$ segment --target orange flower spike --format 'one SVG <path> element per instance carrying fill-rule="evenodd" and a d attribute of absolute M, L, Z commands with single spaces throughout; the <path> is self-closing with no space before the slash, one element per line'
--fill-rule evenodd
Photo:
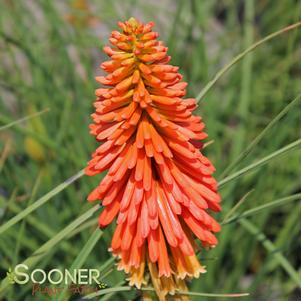
<path fill-rule="evenodd" d="M 104 46 L 104 51 L 112 60 L 101 63 L 101 68 L 109 74 L 95 78 L 105 87 L 97 89 L 95 93 L 97 98 L 95 104 L 96 111 L 92 114 L 93 122 L 90 126 L 91 132 L 101 144 L 92 156 L 85 171 L 87 175 L 95 175 L 107 170 L 107 174 L 88 197 L 89 201 L 101 201 L 104 209 L 99 218 L 99 227 L 105 227 L 116 218 L 117 225 L 110 249 L 119 259 L 118 268 L 129 274 L 129 283 L 139 288 L 144 284 L 145 267 L 148 266 L 151 278 L 160 300 L 167 300 L 167 294 L 186 288 L 182 280 L 188 277 L 199 277 L 205 270 L 196 257 L 193 238 L 198 238 L 205 247 L 213 247 L 218 243 L 214 233 L 220 231 L 220 226 L 211 216 L 209 211 L 220 211 L 220 197 L 217 191 L 217 182 L 212 176 L 214 168 L 210 161 L 202 154 L 203 140 L 208 136 L 203 130 L 205 126 L 200 117 L 191 114 L 196 107 L 195 99 L 184 99 L 187 84 L 183 81 L 177 67 L 168 64 L 170 58 L 163 43 L 157 40 L 158 34 L 152 31 L 153 23 L 143 24 L 132 18 L 127 21 L 117 23 L 123 32 L 113 31 L 110 40 L 112 47 Z M 177 300 L 188 300 L 186 296 L 177 296 Z"/>

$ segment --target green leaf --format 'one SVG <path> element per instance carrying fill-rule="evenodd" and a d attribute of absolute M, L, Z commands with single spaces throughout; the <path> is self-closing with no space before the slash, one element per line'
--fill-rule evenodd
<path fill-rule="evenodd" d="M 20 221 L 32 212 L 37 209 L 48 201 L 54 196 L 63 190 L 75 181 L 84 175 L 84 171 L 82 170 L 76 174 L 68 179 L 64 182 L 60 184 L 55 188 L 43 196 L 31 205 L 29 206 L 21 212 L 12 218 L 0 227 L 0 234 L 2 234 L 7 230 L 18 222 Z"/>
<path fill-rule="evenodd" d="M 289 202 L 301 199 L 301 192 L 297 194 L 293 195 L 282 198 L 276 200 L 250 209 L 245 211 L 242 213 L 225 219 L 222 223 L 224 225 L 234 222 L 242 218 L 249 217 L 264 210 L 272 208 L 278 206 L 283 205 L 287 205 Z"/>
<path fill-rule="evenodd" d="M 83 265 L 92 251 L 96 244 L 99 240 L 101 237 L 103 233 L 99 228 L 97 228 L 90 237 L 86 244 L 83 247 L 71 265 L 68 271 L 72 271 L 76 269 L 80 269 Z M 61 301 L 65 297 L 67 289 L 66 287 L 60 294 L 58 298 L 57 297 L 57 301 Z"/>
<path fill-rule="evenodd" d="M 9 123 L 5 125 L 0 127 L 0 131 L 7 129 L 17 124 L 19 124 L 25 121 L 27 121 L 31 119 L 41 115 L 49 111 L 51 109 L 47 108 L 43 110 L 29 115 L 15 121 Z M 0 115 L 0 119 L 1 121 L 1 117 Z"/>
<path fill-rule="evenodd" d="M 236 158 L 224 171 L 221 176 L 223 177 L 223 176 L 227 174 L 240 162 L 248 155 L 263 138 L 269 131 L 270 129 L 276 125 L 278 121 L 290 111 L 297 103 L 301 98 L 301 94 L 300 94 L 296 97 L 278 113 L 268 124 L 261 132 L 258 136 L 256 136 L 243 152 L 239 154 Z"/>
<path fill-rule="evenodd" d="M 49 240 L 39 248 L 28 258 L 23 262 L 21 262 L 29 267 L 32 267 L 38 262 L 50 251 L 63 239 L 66 237 L 77 227 L 92 216 L 98 209 L 99 211 L 99 205 L 96 205 L 90 209 L 76 219 L 62 230 L 56 234 L 53 238 Z M 0 288 L 0 294 L 4 293 L 3 292 L 7 287 L 8 282 L 6 277 L 2 282 Z"/>
<path fill-rule="evenodd" d="M 295 141 L 278 150 L 263 158 L 259 160 L 254 163 L 249 165 L 234 173 L 221 180 L 218 184 L 219 188 L 223 187 L 223 186 L 232 181 L 240 177 L 245 174 L 250 172 L 257 168 L 262 166 L 266 164 L 273 159 L 274 159 L 284 154 L 289 151 L 293 150 L 295 148 L 299 147 L 301 143 L 301 139 L 299 139 Z"/>
<path fill-rule="evenodd" d="M 193 292 L 189 292 L 181 291 L 177 293 L 180 295 L 197 296 L 198 296 L 214 298 L 224 298 L 245 297 L 250 295 L 247 293 L 242 293 L 222 294 L 207 293 Z M 92 299 L 98 296 L 99 296 L 111 293 L 119 292 L 123 292 L 135 290 L 137 290 L 132 287 L 128 286 L 123 286 L 119 287 L 116 287 L 104 289 L 92 294 L 85 296 L 85 299 L 91 300 Z M 145 288 L 140 289 L 143 291 L 155 291 L 153 287 L 149 287 Z"/>
<path fill-rule="evenodd" d="M 262 231 L 251 222 L 243 218 L 239 221 L 242 226 L 250 233 L 255 236 L 255 237 L 265 248 L 275 259 L 282 267 L 296 284 L 297 284 L 300 289 L 301 287 L 301 279 L 298 273 L 293 267 L 290 263 L 283 255 L 265 235 Z"/>
<path fill-rule="evenodd" d="M 237 63 L 249 53 L 256 49 L 258 47 L 272 39 L 280 35 L 292 30 L 296 29 L 301 26 L 301 22 L 296 22 L 298 23 L 293 24 L 273 33 L 260 40 L 253 44 L 244 51 L 239 54 L 231 61 L 226 65 L 216 74 L 212 80 L 208 82 L 208 83 L 197 96 L 195 100 L 200 101 L 211 89 L 222 76 Z"/>

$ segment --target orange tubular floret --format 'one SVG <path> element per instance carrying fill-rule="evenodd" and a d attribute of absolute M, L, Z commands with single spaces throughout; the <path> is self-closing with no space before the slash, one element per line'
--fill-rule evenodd
<path fill-rule="evenodd" d="M 101 68 L 109 74 L 95 78 L 99 82 L 105 86 L 96 90 L 95 112 L 91 115 L 94 123 L 90 125 L 91 132 L 101 144 L 92 156 L 85 173 L 92 176 L 107 170 L 107 174 L 96 188 L 89 194 L 88 201 L 100 200 L 104 208 L 99 218 L 99 226 L 103 227 L 109 224 L 116 218 L 117 224 L 111 246 L 112 253 L 119 258 L 118 268 L 129 274 L 129 283 L 139 288 L 145 283 L 144 277 L 147 268 L 160 301 L 165 300 L 168 293 L 173 294 L 178 290 L 186 290 L 184 279 L 188 277 L 199 277 L 205 270 L 196 257 L 194 238 L 198 238 L 205 247 L 213 247 L 218 243 L 214 234 L 220 230 L 220 225 L 210 216 L 210 210 L 220 211 L 220 197 L 217 191 L 217 182 L 212 176 L 214 168 L 210 161 L 202 154 L 203 140 L 208 136 L 203 130 L 205 126 L 201 118 L 191 114 L 196 107 L 195 99 L 184 99 L 187 84 L 183 81 L 177 67 L 168 64 L 170 58 L 163 43 L 157 40 L 158 34 L 152 31 L 153 23 L 143 24 L 132 18 L 127 21 L 117 23 L 123 32 L 113 31 L 110 40 L 112 47 L 104 46 L 104 51 L 112 60 L 101 63 Z M 188 297 L 177 296 L 177 300 L 188 300 Z"/>

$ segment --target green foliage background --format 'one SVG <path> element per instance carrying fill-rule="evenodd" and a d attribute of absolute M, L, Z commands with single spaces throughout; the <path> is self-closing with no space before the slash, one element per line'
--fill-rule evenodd
<path fill-rule="evenodd" d="M 134 16 L 145 22 L 153 20 L 161 38 L 168 45 L 173 65 L 179 65 L 185 80 L 189 82 L 188 95 L 195 98 L 220 69 L 256 41 L 301 19 L 301 2 L 290 0 L 244 0 L 206 0 L 116 1 L 94 0 L 51 1 L 45 0 L 1 0 L 0 5 L 0 256 L 0 279 L 4 279 L 9 268 L 24 261 L 30 266 L 45 269 L 79 267 L 100 269 L 108 289 L 94 300 L 139 300 L 141 292 L 127 289 L 124 274 L 116 271 L 108 248 L 114 227 L 109 227 L 103 232 L 96 230 L 99 208 L 86 202 L 86 196 L 101 178 L 82 177 L 82 170 L 96 146 L 94 139 L 87 133 L 96 85 L 94 78 L 100 71 L 96 68 L 106 58 L 100 49 L 107 43 L 109 32 L 116 29 L 116 22 Z M 301 105 L 298 96 L 301 91 L 301 30 L 295 29 L 264 43 L 244 57 L 219 79 L 201 100 L 197 113 L 203 116 L 210 139 L 215 140 L 205 151 L 217 168 L 216 175 L 220 183 L 223 200 L 223 213 L 217 218 L 225 224 L 219 236 L 220 244 L 212 251 L 201 250 L 200 257 L 209 271 L 199 279 L 193 280 L 189 285 L 191 292 L 224 294 L 238 292 L 251 293 L 242 300 L 301 300 L 301 276 L 301 205 L 300 201 L 301 179 L 300 141 L 301 131 Z M 31 286 L 8 285 L 5 279 L 0 286 L 0 300 L 32 300 Z M 220 296 L 194 296 L 192 300 L 225 300 Z M 52 300 L 79 300 L 79 296 L 62 295 Z M 282 114 L 262 133 L 265 128 L 282 109 Z M 253 142 L 247 156 L 238 156 Z M 39 295 L 36 300 L 50 300 L 49 296 Z"/>

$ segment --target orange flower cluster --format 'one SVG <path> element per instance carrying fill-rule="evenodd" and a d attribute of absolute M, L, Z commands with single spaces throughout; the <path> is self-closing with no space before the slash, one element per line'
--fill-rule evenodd
<path fill-rule="evenodd" d="M 106 175 L 98 186 L 88 197 L 89 201 L 101 200 L 104 209 L 99 218 L 100 227 L 107 226 L 117 217 L 117 224 L 110 250 L 120 259 L 118 267 L 129 274 L 130 284 L 139 287 L 145 283 L 144 274 L 148 270 L 160 300 L 164 300 L 168 292 L 172 294 L 179 290 L 185 290 L 185 277 L 199 277 L 205 270 L 196 257 L 194 235 L 200 240 L 203 246 L 212 247 L 218 243 L 214 233 L 220 230 L 219 224 L 210 216 L 209 211 L 220 211 L 220 201 L 216 181 L 212 176 L 215 167 L 200 151 L 204 145 L 200 142 L 208 136 L 203 130 L 205 126 L 200 117 L 191 114 L 196 107 L 195 99 L 183 99 L 186 85 L 176 67 L 168 64 L 171 58 L 167 54 L 167 49 L 161 41 L 157 41 L 158 33 L 152 31 L 153 23 L 142 24 L 132 17 L 126 22 L 118 24 L 123 32 L 113 31 L 110 40 L 112 47 L 104 46 L 104 52 L 112 59 L 101 64 L 101 68 L 109 74 L 95 79 L 107 88 L 96 89 L 97 99 L 95 103 L 96 112 L 92 114 L 94 123 L 90 125 L 91 132 L 101 144 L 94 153 L 86 169 L 86 174 L 92 176 L 108 170 Z M 184 296 L 177 296 L 178 300 L 186 300 Z"/>

